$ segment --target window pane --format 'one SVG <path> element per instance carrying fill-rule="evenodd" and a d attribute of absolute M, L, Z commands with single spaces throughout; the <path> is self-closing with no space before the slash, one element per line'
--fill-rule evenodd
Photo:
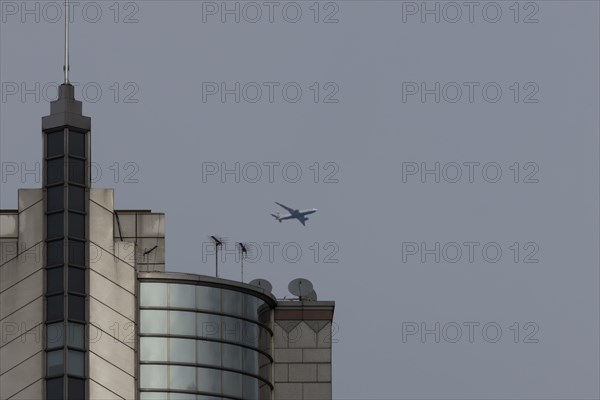
<path fill-rule="evenodd" d="M 46 235 L 47 239 L 60 238 L 64 236 L 64 213 L 57 213 L 55 214 L 51 214 L 47 215 L 46 226 Z"/>
<path fill-rule="evenodd" d="M 167 285 L 162 283 L 141 283 L 140 296 L 140 305 L 143 307 L 167 307 Z"/>
<path fill-rule="evenodd" d="M 81 296 L 69 295 L 68 298 L 68 317 L 70 320 L 74 320 L 85 321 L 85 298 Z"/>
<path fill-rule="evenodd" d="M 170 377 L 169 388 L 172 389 L 196 391 L 196 370 L 194 367 L 172 366 L 170 368 Z"/>
<path fill-rule="evenodd" d="M 270 380 L 271 374 L 271 365 L 272 365 L 269 359 L 267 359 L 264 355 L 260 354 L 259 355 L 259 376 L 266 380 Z"/>
<path fill-rule="evenodd" d="M 81 352 L 73 350 L 68 350 L 68 374 L 73 375 L 80 376 L 84 376 L 84 352 Z"/>
<path fill-rule="evenodd" d="M 170 330 L 170 334 L 187 335 L 196 335 L 196 313 L 192 312 L 170 311 L 169 314 Z"/>
<path fill-rule="evenodd" d="M 242 396 L 242 375 L 233 372 L 223 371 L 223 394 L 227 394 L 233 396 Z"/>
<path fill-rule="evenodd" d="M 48 160 L 47 162 L 46 175 L 46 179 L 47 185 L 50 185 L 64 182 L 64 158 L 61 157 L 56 159 Z"/>
<path fill-rule="evenodd" d="M 268 325 L 270 321 L 271 311 L 270 313 L 271 309 L 264 301 L 260 300 L 259 299 L 258 310 L 258 320 L 264 324 Z"/>
<path fill-rule="evenodd" d="M 140 340 L 140 361 L 160 361 L 167 362 L 167 338 L 159 338 L 141 337 Z"/>
<path fill-rule="evenodd" d="M 259 348 L 260 344 L 260 327 L 256 324 L 246 321 L 241 322 L 243 326 L 242 337 L 242 342 L 247 345 L 252 347 Z"/>
<path fill-rule="evenodd" d="M 47 156 L 48 158 L 64 154 L 64 139 L 63 130 L 58 132 L 48 133 L 46 137 L 47 141 Z"/>
<path fill-rule="evenodd" d="M 85 161 L 83 160 L 73 158 L 69 158 L 69 164 L 68 168 L 69 174 L 69 182 L 80 184 L 85 184 Z"/>
<path fill-rule="evenodd" d="M 169 394 L 169 400 L 196 400 L 196 396 L 191 394 L 183 393 L 176 393 L 174 392 Z M 214 399 L 217 400 L 221 400 L 220 398 L 218 399 Z"/>
<path fill-rule="evenodd" d="M 222 290 L 222 300 L 223 312 L 226 313 L 235 315 L 240 316 L 242 315 L 242 293 L 228 290 Z"/>
<path fill-rule="evenodd" d="M 71 236 L 80 238 L 85 239 L 86 235 L 85 233 L 86 229 L 85 222 L 85 215 L 70 212 L 68 215 L 68 225 L 69 229 L 68 233 L 70 237 Z"/>
<path fill-rule="evenodd" d="M 242 342 L 242 321 L 234 318 L 228 317 L 222 317 L 222 337 L 224 340 L 236 342 Z"/>
<path fill-rule="evenodd" d="M 64 186 L 55 186 L 47 189 L 47 212 L 58 211 L 64 209 Z"/>
<path fill-rule="evenodd" d="M 62 375 L 64 371 L 63 370 L 63 350 L 47 352 L 47 375 L 49 376 L 58 375 Z"/>
<path fill-rule="evenodd" d="M 196 289 L 195 286 L 190 285 L 174 284 L 169 284 L 170 298 L 170 306 L 173 307 L 189 308 L 196 309 L 195 300 L 195 293 Z"/>
<path fill-rule="evenodd" d="M 85 400 L 85 380 L 76 378 L 71 378 L 71 376 L 68 380 L 68 395 L 69 400 Z"/>
<path fill-rule="evenodd" d="M 258 318 L 258 300 L 256 297 L 249 295 L 244 295 L 244 317 L 255 320 L 259 319 Z"/>
<path fill-rule="evenodd" d="M 85 156 L 85 134 L 83 133 L 70 131 L 69 134 L 69 154 L 77 156 L 84 158 Z"/>
<path fill-rule="evenodd" d="M 242 348 L 238 346 L 227 344 L 223 344 L 223 367 L 229 368 L 240 369 L 242 368 Z"/>
<path fill-rule="evenodd" d="M 248 376 L 243 376 L 243 398 L 246 400 L 259 400 L 259 383 L 258 379 Z"/>
<path fill-rule="evenodd" d="M 198 391 L 202 391 L 216 393 L 221 394 L 221 371 L 216 369 L 198 368 L 197 371 L 198 387 Z"/>
<path fill-rule="evenodd" d="M 140 333 L 150 333 L 167 334 L 167 311 L 146 310 L 142 310 L 140 313 Z"/>
<path fill-rule="evenodd" d="M 208 310 L 213 311 L 220 311 L 221 309 L 220 289 L 215 288 L 211 287 L 197 286 L 197 305 L 198 309 Z"/>
<path fill-rule="evenodd" d="M 62 322 L 51 324 L 46 325 L 46 344 L 48 350 L 58 348 L 62 348 L 64 345 L 64 326 Z"/>
<path fill-rule="evenodd" d="M 63 377 L 59 378 L 49 379 L 46 382 L 46 398 L 49 400 L 64 400 L 63 383 Z"/>
<path fill-rule="evenodd" d="M 177 362 L 186 362 L 195 363 L 196 347 L 196 341 L 191 339 L 170 339 L 170 361 Z"/>
<path fill-rule="evenodd" d="M 264 328 L 260 327 L 260 344 L 259 348 L 270 353 L 270 344 L 272 337 L 271 333 Z"/>
<path fill-rule="evenodd" d="M 82 324 L 72 323 L 68 323 L 68 346 L 83 350 L 85 349 L 84 345 L 85 337 L 85 326 Z"/>
<path fill-rule="evenodd" d="M 81 241 L 73 240 L 69 240 L 68 243 L 69 259 L 69 263 L 82 266 L 85 266 L 85 242 Z"/>
<path fill-rule="evenodd" d="M 244 348 L 243 351 L 243 370 L 250 373 L 257 375 L 259 374 L 258 357 L 258 352 L 250 349 Z"/>
<path fill-rule="evenodd" d="M 72 267 L 68 267 L 68 283 L 69 291 L 79 293 L 85 294 L 85 270 L 80 268 Z"/>
<path fill-rule="evenodd" d="M 81 187 L 73 186 L 68 186 L 68 206 L 70 210 L 85 212 L 85 189 Z"/>
<path fill-rule="evenodd" d="M 80 268 L 74 267 L 68 267 L 68 283 L 69 291 L 78 293 L 85 294 L 85 270 Z"/>
<path fill-rule="evenodd" d="M 60 295 L 52 296 L 47 297 L 47 321 L 61 320 L 64 319 L 63 300 L 63 296 L 61 293 Z"/>
<path fill-rule="evenodd" d="M 57 241 L 47 242 L 47 252 L 46 256 L 47 260 L 47 265 L 50 266 L 55 265 L 59 265 L 64 263 L 64 243 L 62 239 Z"/>
<path fill-rule="evenodd" d="M 201 364 L 205 364 L 220 367 L 221 365 L 221 343 L 217 342 L 207 341 L 198 341 L 197 358 L 197 362 Z"/>
<path fill-rule="evenodd" d="M 197 314 L 197 328 L 198 336 L 214 339 L 220 339 L 221 335 L 221 317 L 217 315 L 209 314 Z"/>
<path fill-rule="evenodd" d="M 166 392 L 141 392 L 140 395 L 140 400 L 168 400 L 168 393 Z"/>
<path fill-rule="evenodd" d="M 161 365 L 140 365 L 140 388 L 156 388 L 167 389 L 167 366 Z"/>
<path fill-rule="evenodd" d="M 62 292 L 63 290 L 63 267 L 47 269 L 47 293 Z"/>

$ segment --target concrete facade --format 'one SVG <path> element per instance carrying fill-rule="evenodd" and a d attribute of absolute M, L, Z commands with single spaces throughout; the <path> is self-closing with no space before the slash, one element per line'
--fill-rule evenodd
<path fill-rule="evenodd" d="M 135 343 L 136 327 L 136 277 L 134 253 L 135 242 L 122 242 L 114 239 L 114 212 L 113 191 L 109 189 L 90 189 L 89 214 L 90 225 L 89 242 L 89 321 L 90 321 L 88 374 L 90 390 L 90 399 L 101 399 L 111 392 L 111 398 L 127 399 L 135 398 L 136 370 L 136 347 Z"/>
<path fill-rule="evenodd" d="M 275 383 L 274 398 L 278 400 L 323 400 L 332 398 L 332 323 L 334 308 L 334 302 L 317 301 L 313 302 L 305 301 L 279 301 L 275 311 L 274 332 L 274 377 Z"/>
<path fill-rule="evenodd" d="M 0 390 L 2 399 L 33 398 L 42 398 L 44 371 L 44 343 L 42 339 L 44 300 L 43 241 L 43 198 L 41 189 L 21 189 L 19 193 L 19 210 L 0 212 Z"/>

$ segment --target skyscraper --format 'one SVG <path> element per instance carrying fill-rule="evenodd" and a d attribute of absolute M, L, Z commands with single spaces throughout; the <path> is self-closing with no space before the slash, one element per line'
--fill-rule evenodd
<path fill-rule="evenodd" d="M 74 87 L 67 82 L 60 86 L 58 99 L 52 102 L 50 114 L 42 119 L 43 153 L 43 188 L 19 190 L 18 210 L 0 210 L 0 399 L 286 399 L 330 399 L 332 395 L 331 372 L 331 336 L 334 302 L 313 300 L 277 300 L 270 291 L 255 285 L 201 275 L 165 272 L 165 245 L 164 214 L 143 210 L 114 210 L 113 189 L 91 188 L 90 163 L 91 120 L 82 114 L 82 104 L 74 98 Z"/>

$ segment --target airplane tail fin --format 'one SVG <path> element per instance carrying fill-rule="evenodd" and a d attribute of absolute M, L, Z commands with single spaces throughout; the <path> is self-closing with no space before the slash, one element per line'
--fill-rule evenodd
<path fill-rule="evenodd" d="M 273 213 L 269 214 L 271 215 L 280 222 L 281 222 L 280 218 L 281 214 L 277 212 L 278 213 Z"/>

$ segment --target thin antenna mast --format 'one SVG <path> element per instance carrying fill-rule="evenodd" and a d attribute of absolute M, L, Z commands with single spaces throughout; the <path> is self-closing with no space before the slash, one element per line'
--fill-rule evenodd
<path fill-rule="evenodd" d="M 218 279 L 218 258 L 219 246 L 220 248 L 223 244 L 223 242 L 215 236 L 210 236 L 210 238 L 214 241 L 215 247 L 215 259 L 216 265 L 215 263 L 216 270 L 215 275 Z"/>
<path fill-rule="evenodd" d="M 63 68 L 64 72 L 64 83 L 69 85 L 69 68 L 70 70 L 69 61 L 69 23 L 70 17 L 69 0 L 65 0 L 65 14 L 64 45 L 64 64 Z"/>
<path fill-rule="evenodd" d="M 248 251 L 246 246 L 245 245 L 245 244 L 240 242 L 238 244 L 240 248 L 241 256 L 241 281 L 243 284 L 244 280 L 243 267 L 244 259 L 247 254 Z"/>

